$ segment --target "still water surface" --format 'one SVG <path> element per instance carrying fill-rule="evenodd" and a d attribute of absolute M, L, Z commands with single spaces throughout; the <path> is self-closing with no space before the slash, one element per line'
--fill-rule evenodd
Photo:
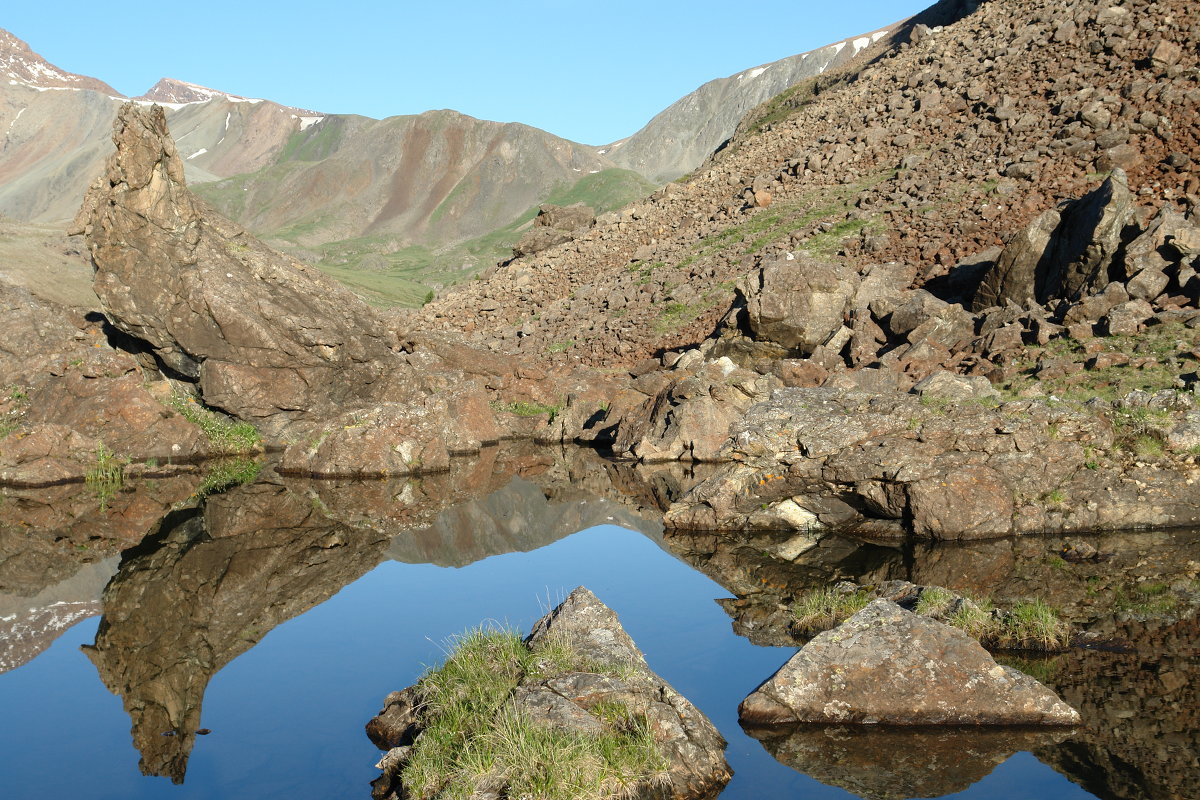
<path fill-rule="evenodd" d="M 122 673 L 130 711 L 106 685 L 81 647 L 97 643 L 99 620 L 94 617 L 75 624 L 32 661 L 0 675 L 0 796 L 7 798 L 285 798 L 289 800 L 368 797 L 378 753 L 362 732 L 388 692 L 411 685 L 425 666 L 440 661 L 448 637 L 488 619 L 524 630 L 575 586 L 586 585 L 614 609 L 655 670 L 710 717 L 729 741 L 727 757 L 736 774 L 721 798 L 843 798 L 860 796 L 821 782 L 778 761 L 737 725 L 737 704 L 796 650 L 755 645 L 732 631 L 730 617 L 715 601 L 731 592 L 666 549 L 652 523 L 639 532 L 609 524 L 590 527 L 529 551 L 492 555 L 458 567 L 386 559 L 311 608 L 281 622 L 212 675 L 203 691 L 206 663 L 221 660 L 203 649 L 175 654 L 181 663 L 136 686 L 137 654 L 112 652 L 121 625 L 146 610 L 106 610 L 108 675 Z M 942 787 L 935 793 L 951 797 L 1050 800 L 1096 797 L 1027 752 L 977 752 L 965 746 L 962 758 L 979 760 L 974 777 L 959 785 L 932 776 L 913 785 Z M 212 733 L 193 737 L 163 737 L 150 714 L 138 716 L 140 703 L 200 703 L 203 710 L 189 718 Z M 153 609 L 132 640 L 147 651 L 160 649 L 163 636 L 187 649 L 190 636 L 155 631 Z M 149 768 L 175 776 L 143 776 L 130 731 L 131 712 L 140 720 L 133 739 L 157 751 Z M 222 544 L 193 530 L 183 558 Z M 122 573 L 153 557 L 145 545 L 125 554 Z M 185 582 L 197 579 L 194 566 L 152 578 Z M 808 770 L 845 786 L 837 763 Z M 200 671 L 200 692 L 166 685 Z M 117 604 L 132 589 L 110 585 L 106 601 Z M 245 591 L 275 591 L 253 575 Z M 889 785 L 887 758 L 882 760 L 878 782 Z M 168 594 L 176 604 L 189 602 L 187 592 Z M 226 573 L 236 570 L 237 559 L 219 561 Z M 179 608 L 161 610 L 167 628 Z M 890 796 L 903 796 L 902 784 L 890 786 Z M 196 623 L 217 628 L 219 620 L 201 619 Z M 137 603 L 153 600 L 141 587 Z M 113 668 L 113 658 L 134 664 Z"/>

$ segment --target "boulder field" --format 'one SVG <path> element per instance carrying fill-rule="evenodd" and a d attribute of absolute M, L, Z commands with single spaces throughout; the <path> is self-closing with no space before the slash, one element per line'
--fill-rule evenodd
<path fill-rule="evenodd" d="M 675 498 L 665 520 L 671 529 L 856 528 L 877 537 L 984 538 L 1011 534 L 1200 523 L 1200 410 L 1195 408 L 1200 339 L 1200 224 L 1192 162 L 1200 97 L 1193 26 L 1176 0 L 1112 6 L 1076 0 L 1065 9 L 1036 0 L 939 4 L 953 11 L 939 30 L 914 23 L 876 58 L 795 88 L 783 106 L 755 110 L 735 137 L 696 174 L 617 214 L 594 219 L 584 208 L 546 208 L 520 255 L 416 312 L 377 310 L 304 263 L 272 251 L 190 194 L 162 111 L 126 105 L 114 125 L 115 150 L 75 223 L 86 239 L 104 315 L 75 323 L 14 294 L 14 314 L 39 319 L 21 335 L 33 344 L 4 355 L 18 377 L 1 403 L 0 482 L 34 485 L 82 479 L 102 451 L 142 460 L 202 458 L 214 448 L 188 406 L 255 425 L 285 474 L 339 478 L 444 472 L 454 457 L 505 439 L 578 444 L 641 462 L 710 462 L 716 466 Z M 1027 110 L 1012 93 L 1046 68 Z"/>

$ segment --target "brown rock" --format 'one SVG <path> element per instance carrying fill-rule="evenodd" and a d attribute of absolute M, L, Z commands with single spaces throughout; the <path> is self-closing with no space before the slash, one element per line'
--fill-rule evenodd
<path fill-rule="evenodd" d="M 1013 492 L 995 470 L 987 466 L 973 465 L 950 471 L 938 477 L 914 482 L 907 488 L 914 535 L 938 539 L 972 539 L 1006 535 L 1012 531 Z"/>
<path fill-rule="evenodd" d="M 739 715 L 744 723 L 763 724 L 790 722 L 890 724 L 895 725 L 1075 725 L 1080 716 L 1043 685 L 1012 668 L 1001 666 L 973 639 L 958 629 L 908 612 L 887 600 L 876 600 L 841 625 L 814 638 L 739 706 Z"/>
<path fill-rule="evenodd" d="M 166 370 L 229 390 L 220 393 L 220 406 L 236 415 L 258 420 L 278 430 L 288 420 L 347 403 L 371 386 L 377 391 L 395 361 L 397 342 L 372 309 L 339 284 L 307 265 L 272 251 L 232 224 L 207 210 L 185 187 L 182 162 L 168 133 L 161 107 L 142 108 L 132 103 L 121 107 L 113 130 L 117 150 L 108 161 L 106 174 L 92 185 L 75 224 L 85 234 L 96 271 L 94 287 L 115 326 L 146 343 Z M 238 370 L 236 381 L 221 372 Z"/>

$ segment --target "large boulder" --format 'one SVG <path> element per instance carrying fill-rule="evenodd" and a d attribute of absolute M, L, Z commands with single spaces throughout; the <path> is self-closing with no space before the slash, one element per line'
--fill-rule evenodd
<path fill-rule="evenodd" d="M 1062 298 L 1075 299 L 1102 289 L 1109 283 L 1110 270 L 1122 244 L 1122 232 L 1133 219 L 1134 207 L 1125 172 L 1117 168 L 1099 188 L 1059 210 L 1047 210 L 1010 240 L 994 266 L 986 275 L 976 295 L 974 306 L 977 311 L 1011 301 L 1023 306 Z"/>
<path fill-rule="evenodd" d="M 841 329 L 844 317 L 859 288 L 860 280 L 856 271 L 844 263 L 823 261 L 801 252 L 783 256 L 764 265 L 740 284 L 739 289 L 746 299 L 749 327 L 756 338 L 777 343 L 800 354 L 809 355 Z"/>
<path fill-rule="evenodd" d="M 131 103 L 121 107 L 114 125 L 115 152 L 109 159 L 105 173 L 91 186 L 76 221 L 77 231 L 85 234 L 95 269 L 94 287 L 108 316 L 119 329 L 146 343 L 165 371 L 200 382 L 211 402 L 236 415 L 252 419 L 291 418 L 352 402 L 364 395 L 385 392 L 400 349 L 397 338 L 366 303 L 316 269 L 270 249 L 207 208 L 186 189 L 182 161 L 169 134 L 161 107 L 143 108 Z"/>
<path fill-rule="evenodd" d="M 673 800 L 709 797 L 719 791 L 732 776 L 724 757 L 725 740 L 705 716 L 649 668 L 642 653 L 622 627 L 616 614 L 582 586 L 536 623 L 525 643 L 536 667 L 515 677 L 509 696 L 496 713 L 498 719 L 508 714 L 520 714 L 535 725 L 549 728 L 567 736 L 593 737 L 612 729 L 614 708 L 642 717 L 666 765 L 660 773 L 622 786 L 610 785 L 603 797 Z M 422 747 L 421 737 L 433 713 L 419 685 L 388 695 L 383 711 L 367 724 L 367 734 L 386 753 L 378 766 L 385 772 L 374 784 L 376 798 L 417 797 L 402 785 L 402 771 L 415 751 Z M 506 796 L 510 775 L 490 774 L 478 778 L 499 796 Z"/>
<path fill-rule="evenodd" d="M 527 231 L 513 248 L 514 257 L 531 255 L 569 241 L 585 232 L 595 224 L 596 218 L 594 210 L 581 202 L 568 206 L 562 206 L 551 204 L 543 204 L 533 222 L 533 226 Z"/>
<path fill-rule="evenodd" d="M 876 600 L 835 629 L 818 635 L 796 654 L 780 670 L 744 700 L 738 710 L 744 723 L 755 724 L 798 722 L 846 724 L 941 725 L 1073 725 L 1079 722 L 1079 714 L 1036 680 L 1012 668 L 999 665 L 978 642 L 956 628 L 906 611 L 888 600 Z"/>
<path fill-rule="evenodd" d="M 680 461 L 712 462 L 721 460 L 721 452 L 731 429 L 754 403 L 767 399 L 769 388 L 774 385 L 772 380 L 735 366 L 730 359 L 724 357 L 683 372 L 644 403 L 642 407 L 620 421 L 613 447 L 614 452 L 647 462 Z"/>

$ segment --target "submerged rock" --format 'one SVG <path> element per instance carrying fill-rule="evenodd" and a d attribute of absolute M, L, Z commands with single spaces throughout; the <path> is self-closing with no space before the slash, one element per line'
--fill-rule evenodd
<path fill-rule="evenodd" d="M 890 601 L 876 600 L 838 627 L 815 637 L 773 676 L 744 700 L 738 711 L 744 723 L 761 724 L 793 722 L 913 725 L 1072 725 L 1078 723 L 1080 715 L 1039 682 L 1015 669 L 999 665 L 972 637 L 952 627 L 906 611 Z"/>
<path fill-rule="evenodd" d="M 529 650 L 529 668 L 514 678 L 515 685 L 495 714 L 499 725 L 506 716 L 516 714 L 534 725 L 572 736 L 592 737 L 619 729 L 614 716 L 642 720 L 665 764 L 659 772 L 623 785 L 606 784 L 608 797 L 676 799 L 712 797 L 732 776 L 724 757 L 725 740 L 705 716 L 649 668 L 642 653 L 622 627 L 616 614 L 584 587 L 578 587 L 558 606 L 537 622 L 523 646 Z M 374 784 L 376 798 L 423 796 L 402 785 L 402 770 L 421 748 L 421 736 L 435 718 L 420 684 L 389 696 L 381 713 L 367 724 L 368 737 L 387 753 L 377 766 L 385 772 Z M 505 795 L 512 776 L 503 774 L 478 775 L 478 789 Z"/>

